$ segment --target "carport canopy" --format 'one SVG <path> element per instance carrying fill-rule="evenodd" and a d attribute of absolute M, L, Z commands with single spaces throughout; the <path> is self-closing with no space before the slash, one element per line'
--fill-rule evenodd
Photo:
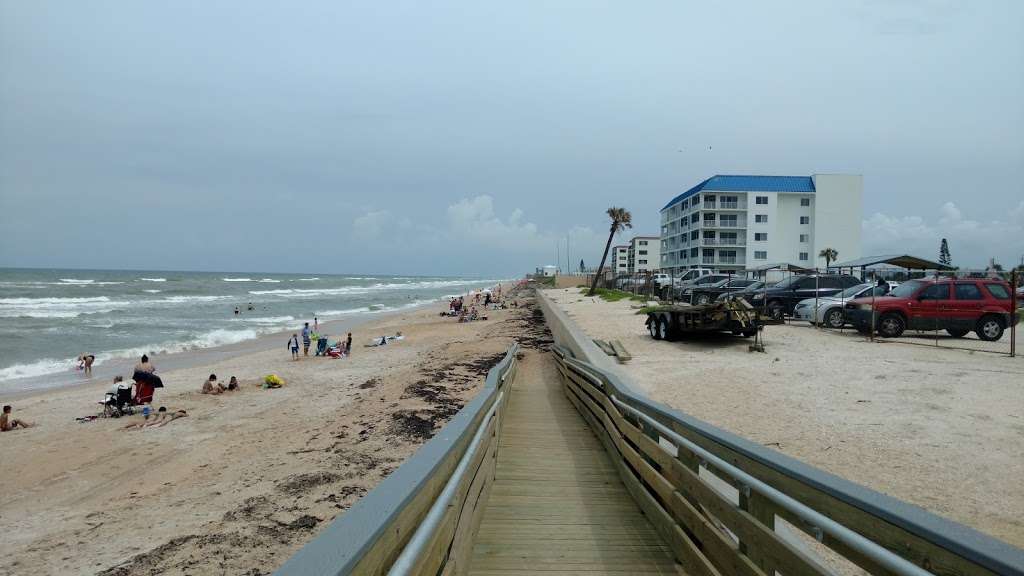
<path fill-rule="evenodd" d="M 778 270 L 800 272 L 812 272 L 813 270 L 804 266 L 783 262 L 781 263 L 767 264 L 747 269 L 747 271 L 760 272 L 772 270 Z"/>
<path fill-rule="evenodd" d="M 888 265 L 908 269 L 927 270 L 950 271 L 955 270 L 955 267 L 910 255 L 881 255 L 877 256 L 870 256 L 839 263 L 833 263 L 828 267 L 841 269 L 846 268 L 864 268 L 876 265 Z"/>

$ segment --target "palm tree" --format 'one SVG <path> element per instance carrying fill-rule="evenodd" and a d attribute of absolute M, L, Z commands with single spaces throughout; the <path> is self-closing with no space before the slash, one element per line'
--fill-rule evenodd
<path fill-rule="evenodd" d="M 824 248 L 819 252 L 818 257 L 826 259 L 826 272 L 831 262 L 836 260 L 838 256 L 838 251 L 832 248 Z"/>
<path fill-rule="evenodd" d="M 616 207 L 611 207 L 606 212 L 611 220 L 610 230 L 609 235 L 600 264 L 595 275 L 588 295 L 594 296 L 599 278 L 602 273 L 612 241 L 616 233 L 626 228 L 632 228 L 631 219 L 631 214 L 627 209 Z"/>

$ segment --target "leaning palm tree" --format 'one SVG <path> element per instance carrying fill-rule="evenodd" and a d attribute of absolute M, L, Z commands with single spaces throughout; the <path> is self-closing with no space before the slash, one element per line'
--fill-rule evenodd
<path fill-rule="evenodd" d="M 595 275 L 588 295 L 593 296 L 596 290 L 599 278 L 602 273 L 612 241 L 616 233 L 626 228 L 632 228 L 631 219 L 631 214 L 627 209 L 616 207 L 611 207 L 606 212 L 611 220 L 610 230 L 609 235 L 600 264 Z"/>
<path fill-rule="evenodd" d="M 838 256 L 838 251 L 833 248 L 824 248 L 819 252 L 818 257 L 826 259 L 826 271 L 827 271 L 831 262 L 836 260 Z"/>

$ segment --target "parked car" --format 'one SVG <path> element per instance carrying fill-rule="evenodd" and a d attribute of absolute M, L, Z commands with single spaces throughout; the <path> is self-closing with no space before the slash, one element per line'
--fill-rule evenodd
<path fill-rule="evenodd" d="M 873 283 L 865 283 L 854 286 L 832 296 L 820 298 L 810 298 L 798 302 L 794 309 L 793 318 L 809 321 L 812 325 L 823 324 L 831 328 L 842 328 L 847 322 L 844 308 L 846 302 L 863 297 L 879 297 L 888 294 L 891 290 L 893 283 L 887 283 L 881 286 Z"/>
<path fill-rule="evenodd" d="M 690 283 L 700 278 L 714 273 L 713 270 L 706 268 L 691 268 L 682 274 L 673 278 L 671 283 L 675 286 L 678 286 Z"/>
<path fill-rule="evenodd" d="M 659 290 L 660 289 L 671 284 L 672 283 L 672 279 L 670 275 L 665 273 L 657 273 L 652 276 L 652 280 Z"/>
<path fill-rule="evenodd" d="M 962 337 L 973 330 L 981 340 L 990 341 L 1000 340 L 1006 327 L 1017 321 L 1012 309 L 1009 286 L 1004 280 L 969 278 L 961 279 L 942 278 L 909 280 L 884 297 L 872 299 L 861 298 L 846 303 L 845 308 L 849 320 L 862 333 L 870 332 L 873 320 L 876 333 L 884 337 L 899 337 L 907 329 L 933 331 L 944 330 L 954 337 Z"/>
<path fill-rule="evenodd" d="M 709 286 L 724 280 L 728 280 L 734 276 L 719 274 L 710 274 L 701 276 L 694 280 L 680 285 L 670 287 L 672 300 L 688 301 L 687 291 L 696 287 Z"/>
<path fill-rule="evenodd" d="M 757 280 L 734 277 L 711 284 L 697 285 L 686 288 L 682 291 L 680 299 L 696 305 L 706 304 L 716 300 L 722 294 L 741 290 L 748 289 L 754 284 L 761 284 Z"/>
<path fill-rule="evenodd" d="M 861 284 L 860 280 L 850 275 L 822 274 L 792 276 L 769 287 L 751 291 L 747 290 L 736 294 L 741 296 L 756 308 L 762 308 L 773 318 L 780 319 L 785 315 L 791 315 L 797 303 L 808 298 L 832 296 L 848 288 Z"/>

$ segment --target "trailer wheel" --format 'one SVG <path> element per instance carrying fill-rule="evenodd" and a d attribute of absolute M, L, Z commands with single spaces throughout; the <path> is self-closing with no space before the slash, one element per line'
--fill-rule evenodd
<path fill-rule="evenodd" d="M 659 322 L 657 316 L 649 316 L 647 322 L 647 326 L 650 334 L 652 338 L 656 340 L 660 340 L 661 338 L 660 332 L 658 326 Z"/>
<path fill-rule="evenodd" d="M 670 330 L 669 321 L 666 316 L 661 316 L 658 320 L 658 325 L 659 339 L 664 340 L 670 340 Z"/>

